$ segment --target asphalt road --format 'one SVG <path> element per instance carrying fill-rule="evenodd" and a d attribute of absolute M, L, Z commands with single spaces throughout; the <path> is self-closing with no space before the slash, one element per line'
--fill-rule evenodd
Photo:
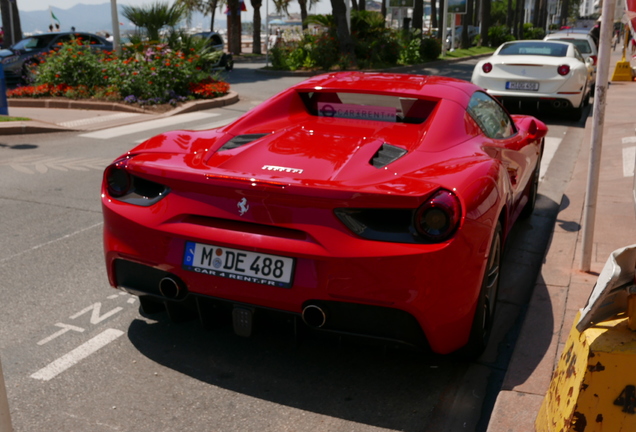
<path fill-rule="evenodd" d="M 138 299 L 109 287 L 103 263 L 100 188 L 102 171 L 109 162 L 145 138 L 163 131 L 162 127 L 139 129 L 114 136 L 70 133 L 0 137 L 0 354 L 15 431 L 182 431 L 462 431 L 484 430 L 512 350 L 525 307 L 539 270 L 558 204 L 542 193 L 535 215 L 515 228 L 507 244 L 496 331 L 487 353 L 478 362 L 468 363 L 452 358 L 344 340 L 322 339 L 311 335 L 297 341 L 287 323 L 259 329 L 250 340 L 235 336 L 229 327 L 206 331 L 196 323 L 172 324 L 163 317 L 144 317 L 138 313 Z M 199 128 L 230 121 L 301 78 L 254 73 L 257 64 L 238 64 L 227 78 L 242 98 L 238 104 L 207 112 L 211 116 L 184 121 L 183 128 Z M 554 155 L 539 192 L 558 190 L 567 180 L 583 134 L 583 124 L 547 118 Z M 425 72 L 469 79 L 475 60 L 431 67 Z"/>

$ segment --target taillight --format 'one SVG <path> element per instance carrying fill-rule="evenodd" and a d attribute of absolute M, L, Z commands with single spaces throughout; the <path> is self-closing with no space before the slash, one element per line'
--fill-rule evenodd
<path fill-rule="evenodd" d="M 484 63 L 482 66 L 482 70 L 484 73 L 488 73 L 491 72 L 493 67 L 491 63 L 487 62 L 489 63 Z"/>
<path fill-rule="evenodd" d="M 593 61 L 593 65 L 596 65 L 597 63 L 598 57 L 595 55 L 591 55 L 590 57 Z"/>
<path fill-rule="evenodd" d="M 569 74 L 570 70 L 570 66 L 568 65 L 562 65 L 557 68 L 557 70 L 558 74 L 564 76 Z"/>
<path fill-rule="evenodd" d="M 461 217 L 461 208 L 459 200 L 455 194 L 449 191 L 444 190 L 440 190 L 419 207 L 414 216 L 414 227 L 419 234 L 428 239 L 437 242 L 446 240 L 455 232 L 459 225 Z"/>
<path fill-rule="evenodd" d="M 131 177 L 126 170 L 115 165 L 112 165 L 107 168 L 105 175 L 105 179 L 109 195 L 116 198 L 121 197 L 130 192 L 132 185 L 132 181 Z"/>

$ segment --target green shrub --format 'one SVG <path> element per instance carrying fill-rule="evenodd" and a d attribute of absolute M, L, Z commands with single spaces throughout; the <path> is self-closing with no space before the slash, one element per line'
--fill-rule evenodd
<path fill-rule="evenodd" d="M 103 53 L 98 53 L 91 50 L 88 43 L 81 40 L 81 37 L 64 44 L 60 44 L 56 49 L 45 55 L 34 71 L 35 81 L 36 85 L 45 83 L 55 85 L 72 83 L 76 86 L 84 86 L 89 88 L 106 85 L 106 79 L 101 72 L 100 60 Z"/>
<path fill-rule="evenodd" d="M 504 25 L 498 26 L 493 26 L 488 29 L 488 34 L 490 46 L 497 47 L 502 44 L 506 42 L 515 40 L 515 38 L 510 32 L 510 28 Z"/>
<path fill-rule="evenodd" d="M 534 39 L 535 40 L 543 39 L 545 36 L 545 29 L 538 27 L 533 27 L 531 23 L 525 23 L 523 26 L 523 38 L 526 40 Z"/>
<path fill-rule="evenodd" d="M 425 61 L 431 61 L 436 59 L 440 56 L 442 51 L 441 46 L 440 40 L 435 38 L 425 38 L 421 40 L 420 49 L 420 57 Z"/>
<path fill-rule="evenodd" d="M 418 35 L 416 35 L 410 38 L 407 38 L 405 40 L 399 55 L 398 64 L 408 65 L 417 64 L 422 63 L 421 50 L 420 50 L 422 42 Z"/>

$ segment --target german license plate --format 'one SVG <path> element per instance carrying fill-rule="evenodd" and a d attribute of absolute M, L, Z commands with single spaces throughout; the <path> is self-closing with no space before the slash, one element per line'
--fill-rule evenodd
<path fill-rule="evenodd" d="M 254 283 L 291 289 L 295 263 L 293 258 L 234 249 L 192 242 L 186 242 L 183 264 L 185 270 Z"/>
<path fill-rule="evenodd" d="M 511 90 L 534 91 L 539 91 L 539 82 L 519 81 L 507 81 L 506 84 L 506 89 Z"/>

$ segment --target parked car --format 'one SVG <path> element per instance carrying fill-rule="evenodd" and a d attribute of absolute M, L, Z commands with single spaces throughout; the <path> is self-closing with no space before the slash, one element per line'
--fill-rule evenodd
<path fill-rule="evenodd" d="M 504 43 L 489 57 L 478 62 L 473 71 L 471 81 L 502 101 L 507 106 L 516 108 L 523 104 L 529 104 L 540 109 L 552 109 L 566 113 L 571 119 L 579 120 L 584 108 L 588 103 L 593 85 L 592 76 L 592 59 L 585 60 L 572 43 L 557 41 L 523 40 Z"/>
<path fill-rule="evenodd" d="M 478 356 L 486 345 L 494 317 L 503 246 L 516 219 L 531 215 L 537 195 L 540 162 L 547 125 L 531 116 L 512 116 L 481 88 L 465 81 L 442 77 L 384 73 L 342 72 L 317 76 L 285 90 L 223 128 L 200 131 L 174 131 L 154 137 L 120 156 L 105 170 L 102 188 L 105 260 L 110 285 L 138 296 L 143 313 L 165 312 L 176 321 L 195 314 L 205 323 L 226 317 L 240 336 L 250 336 L 255 316 L 287 315 L 298 329 L 363 336 L 414 347 L 429 347 L 435 352 Z"/>
<path fill-rule="evenodd" d="M 591 35 L 589 31 L 583 30 L 569 29 L 571 30 L 561 31 L 547 35 L 543 40 L 554 40 L 568 42 L 574 44 L 581 55 L 586 60 L 591 59 L 592 63 L 592 83 L 596 83 L 596 75 L 598 56 L 598 50 L 597 45 L 594 39 Z M 595 84 L 592 87 L 592 95 L 594 90 Z"/>
<path fill-rule="evenodd" d="M 232 70 L 234 65 L 232 53 L 224 53 L 224 42 L 222 37 L 219 33 L 215 32 L 200 32 L 193 35 L 195 37 L 199 37 L 208 40 L 208 46 L 214 51 L 219 51 L 223 52 L 218 61 L 210 65 L 210 69 L 217 69 L 221 68 L 227 70 Z"/>
<path fill-rule="evenodd" d="M 88 33 L 80 32 L 56 32 L 30 36 L 21 40 L 9 48 L 0 50 L 0 60 L 2 63 L 7 84 L 12 85 L 25 83 L 29 80 L 31 67 L 39 63 L 39 55 L 50 51 L 56 48 L 61 44 L 69 42 L 74 39 L 79 38 L 88 43 L 91 49 L 109 51 L 113 49 L 113 45 L 100 36 Z"/>
<path fill-rule="evenodd" d="M 454 48 L 459 48 L 461 45 L 461 41 L 463 28 L 462 24 L 455 27 L 455 41 L 454 45 L 451 44 L 452 34 L 449 28 L 446 39 L 446 46 L 447 50 Z M 474 39 L 479 33 L 479 27 L 470 25 L 468 27 L 468 38 L 472 47 L 474 43 Z"/>

